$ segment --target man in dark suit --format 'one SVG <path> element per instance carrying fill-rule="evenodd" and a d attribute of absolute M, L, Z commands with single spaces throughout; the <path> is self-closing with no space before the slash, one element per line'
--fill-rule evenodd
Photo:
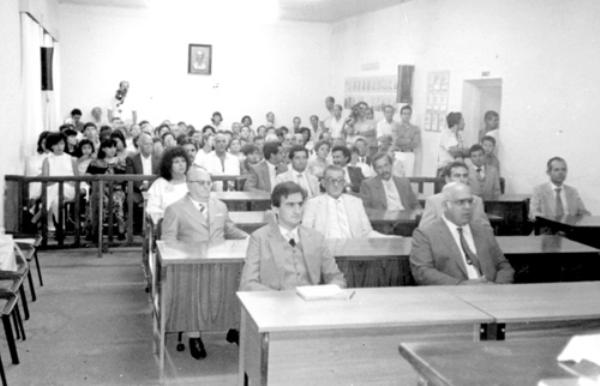
<path fill-rule="evenodd" d="M 387 153 L 378 153 L 373 158 L 373 165 L 377 175 L 362 182 L 360 189 L 360 195 L 366 208 L 386 210 L 420 210 L 421 208 L 417 198 L 412 189 L 409 180 L 392 175 L 392 159 Z"/>
<path fill-rule="evenodd" d="M 225 204 L 217 199 L 210 197 L 212 183 L 210 174 L 204 169 L 192 165 L 187 174 L 188 194 L 166 208 L 162 226 L 162 240 L 166 242 L 172 242 L 195 243 L 200 242 L 219 243 L 226 239 L 243 239 L 249 235 L 237 228 L 230 219 Z M 174 270 L 173 282 L 177 284 L 177 289 L 185 292 L 198 287 L 202 279 L 201 271 L 192 267 L 191 269 L 181 270 Z M 205 358 L 207 354 L 199 332 L 192 332 L 188 334 L 191 355 L 196 359 Z M 185 331 L 198 331 L 198 322 L 192 318 L 188 319 Z M 189 304 L 181 304 L 182 307 L 188 307 L 193 312 L 198 306 L 198 302 Z M 230 337 L 234 333 L 231 329 L 228 335 L 228 340 L 235 339 Z M 181 296 L 181 299 L 195 299 L 188 296 Z"/>
<path fill-rule="evenodd" d="M 263 147 L 264 159 L 255 165 L 251 165 L 246 182 L 245 183 L 244 190 L 249 191 L 262 191 L 271 192 L 276 183 L 276 176 L 281 173 L 287 171 L 287 165 L 281 161 L 283 161 L 283 148 L 280 142 L 266 142 Z"/>
<path fill-rule="evenodd" d="M 347 147 L 343 146 L 335 146 L 332 150 L 332 156 L 333 164 L 340 167 L 344 170 L 345 177 L 347 184 L 347 190 L 356 193 L 358 193 L 362 182 L 365 178 L 360 168 L 361 167 L 355 167 L 347 165 L 349 164 L 351 157 L 351 152 Z"/>
<path fill-rule="evenodd" d="M 416 229 L 414 233 L 410 258 L 411 271 L 416 282 L 421 285 L 438 285 L 512 283 L 514 271 L 504 256 L 494 237 L 492 230 L 481 222 L 472 220 L 473 208 L 473 196 L 469 187 L 461 182 L 453 182 L 445 186 L 443 190 L 445 211 L 443 216 L 424 227 Z"/>
<path fill-rule="evenodd" d="M 254 232 L 250 238 L 240 284 L 240 290 L 245 291 L 270 290 L 286 290 L 305 285 L 334 284 L 345 287 L 346 283 L 326 243 L 323 235 L 315 230 L 301 225 L 304 203 L 306 199 L 306 191 L 296 183 L 290 181 L 277 184 L 272 193 L 272 207 L 277 219 Z"/>
<path fill-rule="evenodd" d="M 136 146 L 139 150 L 139 152 L 126 158 L 126 173 L 140 175 L 159 175 L 159 165 L 160 161 L 153 154 L 153 141 L 151 136 L 146 133 L 141 133 L 137 139 Z M 136 181 L 133 185 L 134 194 L 133 198 L 134 206 L 134 226 L 136 233 L 140 231 L 142 222 L 143 210 L 143 201 L 142 192 L 146 191 L 151 183 L 151 181 Z"/>

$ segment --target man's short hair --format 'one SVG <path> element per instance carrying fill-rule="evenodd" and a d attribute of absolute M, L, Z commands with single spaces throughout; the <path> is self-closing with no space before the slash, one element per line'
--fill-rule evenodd
<path fill-rule="evenodd" d="M 211 131 L 214 133 L 216 133 L 216 131 L 214 127 L 210 125 L 205 125 L 202 129 L 202 133 L 205 134 L 206 132 L 210 130 Z"/>
<path fill-rule="evenodd" d="M 483 137 L 482 136 L 481 142 L 483 145 L 483 142 L 487 141 L 491 142 L 495 147 L 496 143 L 496 139 L 494 137 L 487 135 Z"/>
<path fill-rule="evenodd" d="M 400 110 L 400 114 L 401 114 L 406 110 L 410 111 L 411 112 L 413 111 L 411 106 L 410 105 L 407 105 L 403 106 Z"/>
<path fill-rule="evenodd" d="M 245 156 L 247 156 L 254 153 L 259 151 L 258 147 L 252 144 L 247 144 L 241 147 L 241 153 Z"/>
<path fill-rule="evenodd" d="M 222 114 L 218 111 L 214 111 L 216 112 L 213 112 L 212 116 L 213 118 L 217 116 L 222 119 L 223 119 L 222 116 Z"/>
<path fill-rule="evenodd" d="M 563 158 L 559 156 L 554 156 L 547 161 L 547 171 L 550 172 L 552 167 L 552 163 L 555 161 L 559 161 L 564 163 L 566 167 L 567 164 L 564 158 Z"/>
<path fill-rule="evenodd" d="M 485 112 L 484 116 L 484 120 L 486 121 L 493 118 L 499 118 L 499 114 L 497 112 L 492 110 L 489 110 Z"/>
<path fill-rule="evenodd" d="M 334 146 L 331 152 L 332 154 L 337 151 L 341 151 L 346 159 L 349 161 L 351 158 L 351 151 L 345 146 Z"/>
<path fill-rule="evenodd" d="M 471 146 L 469 150 L 469 155 L 471 155 L 475 152 L 480 151 L 483 153 L 485 153 L 484 149 L 483 148 L 480 144 L 475 144 Z"/>
<path fill-rule="evenodd" d="M 308 159 L 309 153 L 308 155 L 308 150 L 304 147 L 299 145 L 295 145 L 291 147 L 288 153 L 288 156 L 290 160 L 292 160 L 296 152 L 304 152 Z"/>
<path fill-rule="evenodd" d="M 393 165 L 393 161 L 391 156 L 387 153 L 383 152 L 378 152 L 380 153 L 375 154 L 372 159 L 371 161 L 372 165 L 376 165 L 374 164 L 379 160 L 383 158 L 386 158 L 390 164 L 391 165 Z"/>
<path fill-rule="evenodd" d="M 70 114 L 72 116 L 77 115 L 81 116 L 82 114 L 81 110 L 77 108 L 76 108 L 72 110 Z"/>
<path fill-rule="evenodd" d="M 86 123 L 85 123 L 83 127 L 83 131 L 84 131 L 89 127 L 94 127 L 92 128 L 97 129 L 97 125 L 93 122 L 88 122 Z"/>
<path fill-rule="evenodd" d="M 330 102 L 335 103 L 335 98 L 332 96 L 327 96 L 326 99 L 326 101 L 332 101 Z"/>
<path fill-rule="evenodd" d="M 302 196 L 303 202 L 307 197 L 307 193 L 301 186 L 296 183 L 291 181 L 288 181 L 277 184 L 274 188 L 271 195 L 271 205 L 278 208 L 280 207 L 282 199 L 288 197 L 293 194 L 300 193 Z"/>
<path fill-rule="evenodd" d="M 365 146 L 369 145 L 368 144 L 365 138 L 363 137 L 359 137 L 355 139 L 354 144 L 355 145 L 359 142 L 364 142 Z"/>
<path fill-rule="evenodd" d="M 270 160 L 270 159 L 273 154 L 277 154 L 279 150 L 279 147 L 281 147 L 281 143 L 277 141 L 270 141 L 265 143 L 263 147 L 263 153 L 264 157 L 266 160 Z"/>
<path fill-rule="evenodd" d="M 382 109 L 382 111 L 385 111 L 385 109 L 390 108 L 394 113 L 395 111 L 396 110 L 394 106 L 390 104 L 385 104 Z"/>
<path fill-rule="evenodd" d="M 462 114 L 459 112 L 451 112 L 447 115 L 446 119 L 448 128 L 458 125 L 458 124 L 462 118 Z"/>
<path fill-rule="evenodd" d="M 460 167 L 466 169 L 468 172 L 468 168 L 467 166 L 464 162 L 460 161 L 454 161 L 449 164 L 448 164 L 444 170 L 443 176 L 446 177 L 450 178 L 452 169 Z"/>

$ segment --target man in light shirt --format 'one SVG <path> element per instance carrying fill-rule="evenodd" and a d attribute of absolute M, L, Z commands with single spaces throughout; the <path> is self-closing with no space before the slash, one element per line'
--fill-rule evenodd
<path fill-rule="evenodd" d="M 473 219 L 473 196 L 468 185 L 458 182 L 453 182 L 445 186 L 443 190 L 445 211 L 443 216 L 425 227 L 416 229 L 414 233 L 410 257 L 411 270 L 416 283 L 420 285 L 488 284 L 504 284 L 513 282 L 514 270 L 504 256 L 489 226 Z"/>
<path fill-rule="evenodd" d="M 344 193 L 346 182 L 344 176 L 344 170 L 332 164 L 325 169 L 323 182 L 326 193 L 312 198 L 307 201 L 302 221 L 303 225 L 315 229 L 325 235 L 326 238 L 346 238 L 379 237 L 383 235 L 373 230 L 360 198 Z"/>
<path fill-rule="evenodd" d="M 454 160 L 462 161 L 465 154 L 465 148 L 461 137 L 460 132 L 464 130 L 465 124 L 464 120 L 460 112 L 452 112 L 447 115 L 446 119 L 448 128 L 443 130 L 440 137 L 440 144 L 438 156 L 438 176 L 441 176 L 445 167 Z"/>
<path fill-rule="evenodd" d="M 301 186 L 307 193 L 308 197 L 312 197 L 316 195 L 320 194 L 319 181 L 315 176 L 309 173 L 307 169 L 308 159 L 308 150 L 301 146 L 297 145 L 290 148 L 288 156 L 291 162 L 291 168 L 287 171 L 276 176 L 276 184 L 288 181 L 294 182 Z"/>
<path fill-rule="evenodd" d="M 276 183 L 276 176 L 281 173 L 287 171 L 287 166 L 282 162 L 283 152 L 283 146 L 278 142 L 266 142 L 263 147 L 264 159 L 255 165 L 251 165 L 249 171 L 247 180 L 244 189 L 247 191 L 262 191 L 271 192 Z"/>
<path fill-rule="evenodd" d="M 327 120 L 324 124 L 326 128 L 329 132 L 332 139 L 344 138 L 345 134 L 344 135 L 343 129 L 345 121 L 342 117 L 343 108 L 340 104 L 336 104 L 333 109 L 333 114 L 331 118 Z"/>
<path fill-rule="evenodd" d="M 225 175 L 240 176 L 240 163 L 239 158 L 227 152 L 229 141 L 228 136 L 222 132 L 218 132 L 214 138 L 214 150 L 207 155 L 204 160 L 203 165 L 212 175 Z M 223 182 L 219 182 L 215 184 L 215 190 L 219 191 L 223 191 Z"/>
<path fill-rule="evenodd" d="M 376 132 L 378 138 L 385 136 L 392 136 L 396 129 L 398 123 L 393 120 L 393 118 L 395 111 L 394 107 L 391 105 L 386 105 L 383 109 L 384 118 L 377 123 Z"/>

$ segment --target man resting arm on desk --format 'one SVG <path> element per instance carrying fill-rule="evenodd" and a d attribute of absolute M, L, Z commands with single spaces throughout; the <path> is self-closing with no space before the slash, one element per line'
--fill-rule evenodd
<path fill-rule="evenodd" d="M 322 235 L 317 231 L 301 225 L 302 215 L 307 194 L 299 185 L 293 182 L 284 182 L 275 186 L 271 196 L 272 210 L 276 216 L 275 220 L 257 230 L 251 235 L 241 279 L 240 290 L 244 291 L 265 290 L 285 290 L 304 285 L 333 284 L 345 287 L 346 283 Z"/>
<path fill-rule="evenodd" d="M 513 281 L 514 271 L 504 256 L 495 239 L 492 230 L 481 222 L 472 220 L 473 214 L 473 196 L 469 187 L 461 182 L 454 182 L 446 185 L 443 189 L 444 201 L 443 206 L 445 210 L 443 216 L 424 227 L 416 229 L 414 233 L 410 260 L 411 270 L 417 284 L 425 285 L 481 284 L 509 283 Z"/>

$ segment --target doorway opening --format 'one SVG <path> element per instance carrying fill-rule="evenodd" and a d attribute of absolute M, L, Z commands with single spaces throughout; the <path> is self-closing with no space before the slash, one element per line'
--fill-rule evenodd
<path fill-rule="evenodd" d="M 501 116 L 502 86 L 502 78 L 491 78 L 489 79 L 483 79 L 465 80 L 463 87 L 463 96 L 462 111 L 466 126 L 463 135 L 465 146 L 469 146 L 478 142 L 478 132 L 484 128 L 484 116 L 486 111 L 491 110 L 496 111 Z"/>

